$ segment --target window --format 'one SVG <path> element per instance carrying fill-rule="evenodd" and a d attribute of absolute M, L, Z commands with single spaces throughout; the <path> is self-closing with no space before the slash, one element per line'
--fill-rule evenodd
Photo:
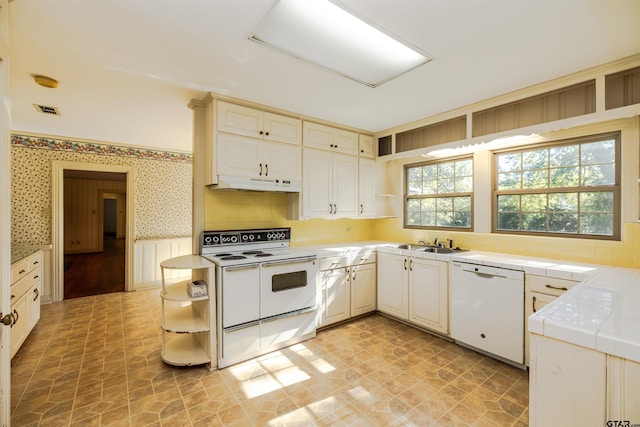
<path fill-rule="evenodd" d="M 501 232 L 550 235 L 568 237 L 588 237 L 606 239 L 619 239 L 619 211 L 620 201 L 619 182 L 620 134 L 616 133 L 570 140 L 555 144 L 533 147 L 523 150 L 499 152 L 494 153 L 494 232 Z"/>
<path fill-rule="evenodd" d="M 473 158 L 461 158 L 453 160 L 407 165 L 405 167 L 405 228 L 451 228 L 467 230 L 472 230 Z"/>

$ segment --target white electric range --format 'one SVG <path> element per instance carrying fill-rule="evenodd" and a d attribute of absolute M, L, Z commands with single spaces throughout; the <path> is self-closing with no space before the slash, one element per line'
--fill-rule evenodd
<path fill-rule="evenodd" d="M 313 337 L 316 333 L 316 286 L 317 256 L 312 252 L 290 247 L 291 228 L 204 231 L 201 238 L 201 255 L 216 264 L 217 331 L 218 335 L 218 367 L 222 368 Z"/>

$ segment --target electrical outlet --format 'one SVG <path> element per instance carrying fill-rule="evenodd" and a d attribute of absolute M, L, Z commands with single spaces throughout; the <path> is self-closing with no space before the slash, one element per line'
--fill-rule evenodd
<path fill-rule="evenodd" d="M 345 232 L 351 232 L 351 228 L 352 227 L 349 226 L 345 227 Z"/>

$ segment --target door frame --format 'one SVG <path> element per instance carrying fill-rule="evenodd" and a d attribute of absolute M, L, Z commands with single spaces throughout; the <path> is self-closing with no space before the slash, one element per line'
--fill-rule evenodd
<path fill-rule="evenodd" d="M 131 166 L 109 165 L 67 161 L 53 161 L 52 168 L 52 272 L 52 299 L 55 303 L 64 299 L 64 170 L 80 170 L 84 171 L 126 173 L 126 222 L 125 245 L 125 291 L 132 291 L 134 279 L 133 269 L 134 261 L 134 212 L 135 168 Z"/>

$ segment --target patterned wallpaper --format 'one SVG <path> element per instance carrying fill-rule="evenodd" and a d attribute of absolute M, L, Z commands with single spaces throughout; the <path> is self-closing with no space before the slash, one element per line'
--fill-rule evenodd
<path fill-rule="evenodd" d="M 52 234 L 52 160 L 101 164 L 131 166 L 136 169 L 135 196 L 135 240 L 191 236 L 192 167 L 190 154 L 157 151 L 59 139 L 35 137 L 13 134 L 11 144 L 11 241 L 14 246 L 51 244 Z"/>

